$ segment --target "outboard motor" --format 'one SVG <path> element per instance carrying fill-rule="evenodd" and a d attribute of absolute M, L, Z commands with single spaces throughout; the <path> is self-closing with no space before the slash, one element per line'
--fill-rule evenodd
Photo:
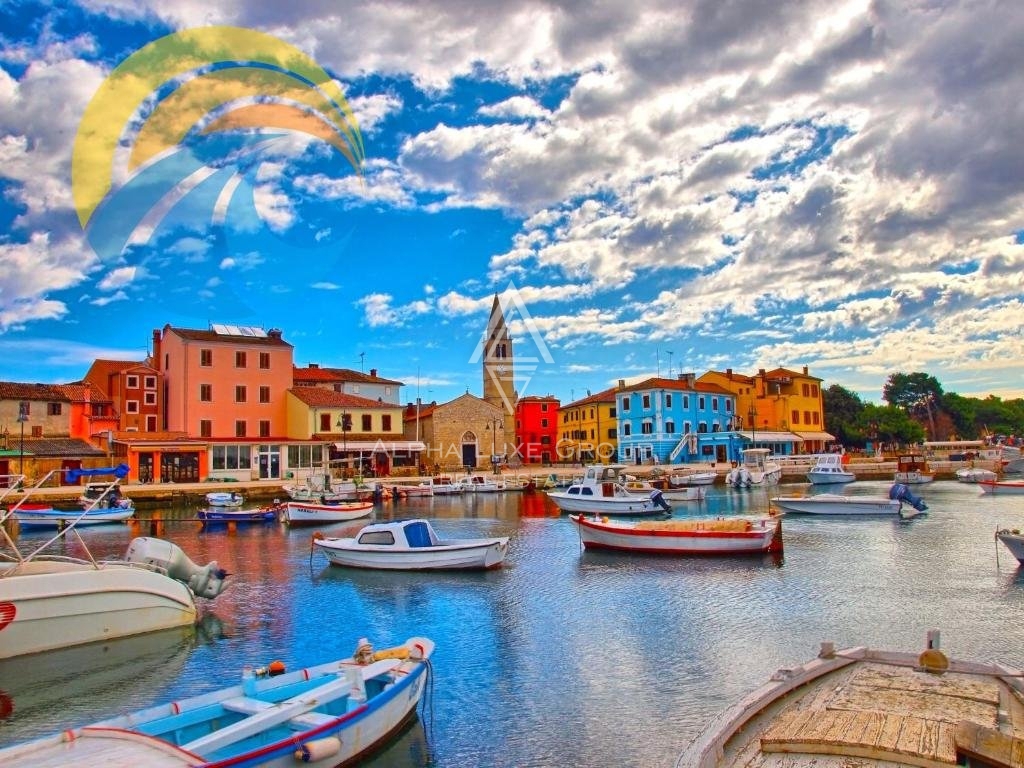
<path fill-rule="evenodd" d="M 889 495 L 890 499 L 908 503 L 911 506 L 918 511 L 924 511 L 928 509 L 927 505 L 921 497 L 915 495 L 906 484 L 896 483 L 890 488 Z"/>
<path fill-rule="evenodd" d="M 665 512 L 670 513 L 672 512 L 672 508 L 664 497 L 663 492 L 659 489 L 655 489 L 650 494 L 651 501 L 662 508 Z"/>
<path fill-rule="evenodd" d="M 227 572 L 219 567 L 215 560 L 202 568 L 190 560 L 178 546 L 168 541 L 151 537 L 137 537 L 131 541 L 125 557 L 127 561 L 158 567 L 166 571 L 167 575 L 188 585 L 195 595 L 211 599 L 220 594 L 226 587 Z"/>

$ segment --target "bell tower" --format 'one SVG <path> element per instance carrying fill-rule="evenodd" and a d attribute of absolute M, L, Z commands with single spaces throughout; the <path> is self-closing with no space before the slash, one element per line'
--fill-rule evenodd
<path fill-rule="evenodd" d="M 483 399 L 501 409 L 504 418 L 507 442 L 512 443 L 515 420 L 515 406 L 517 399 L 515 388 L 512 342 L 498 294 L 495 294 L 487 326 L 483 347 Z"/>

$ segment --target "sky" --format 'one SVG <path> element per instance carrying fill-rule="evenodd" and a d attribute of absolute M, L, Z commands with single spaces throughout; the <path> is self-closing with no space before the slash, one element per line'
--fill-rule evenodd
<path fill-rule="evenodd" d="M 80 380 L 95 358 L 142 360 L 155 328 L 222 324 L 281 329 L 297 363 L 365 370 L 403 383 L 402 400 L 445 401 L 466 392 L 483 394 L 478 347 L 495 293 L 508 303 L 520 395 L 553 395 L 566 403 L 626 380 L 713 370 L 801 369 L 877 403 L 888 375 L 924 371 L 961 396 L 1022 398 L 1024 361 L 1024 8 L 1017 1 L 637 0 L 631 2 L 395 1 L 90 0 L 47 2 L 0 3 L 0 380 L 55 383 Z"/>

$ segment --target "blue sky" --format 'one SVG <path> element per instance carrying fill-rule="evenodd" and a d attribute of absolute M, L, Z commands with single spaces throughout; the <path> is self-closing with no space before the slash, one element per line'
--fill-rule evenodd
<path fill-rule="evenodd" d="M 84 0 L 78 3 L 7 2 L 0 15 L 0 379 L 57 382 L 80 379 L 94 358 L 141 359 L 154 328 L 229 323 L 282 329 L 297 362 L 365 369 L 405 382 L 404 399 L 444 400 L 482 387 L 475 350 L 495 292 L 514 291 L 517 351 L 539 360 L 518 381 L 521 394 L 554 395 L 566 402 L 625 379 L 711 369 L 801 368 L 877 402 L 891 372 L 927 371 L 960 395 L 1024 397 L 1024 170 L 1019 41 L 1024 35 L 1024 10 L 1009 2 L 652 2 L 592 4 L 445 2 L 342 4 L 305 0 L 271 4 L 186 0 Z M 73 151 L 87 108 L 114 68 L 160 37 L 208 25 L 229 25 L 270 34 L 311 58 L 339 84 L 359 126 L 364 154 L 360 177 L 338 148 L 298 130 L 195 136 L 141 170 L 114 164 L 109 195 L 83 230 L 72 184 Z M 202 160 L 212 173 L 160 216 L 153 213 L 170 169 L 183 177 Z M 178 88 L 173 80 L 119 129 L 127 149 L 152 108 Z"/>

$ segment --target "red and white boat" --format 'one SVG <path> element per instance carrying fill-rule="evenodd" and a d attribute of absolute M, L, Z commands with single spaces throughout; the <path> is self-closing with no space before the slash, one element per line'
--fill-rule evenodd
<path fill-rule="evenodd" d="M 285 503 L 281 515 L 283 521 L 290 525 L 318 525 L 350 521 L 369 516 L 373 513 L 373 502 L 356 502 L 336 504 L 321 504 L 302 502 L 290 501 Z"/>
<path fill-rule="evenodd" d="M 764 516 L 756 518 L 700 518 L 639 521 L 621 521 L 599 516 L 580 515 L 570 515 L 570 520 L 577 525 L 584 548 L 669 555 L 723 555 L 756 554 L 782 551 L 781 516 Z"/>
<path fill-rule="evenodd" d="M 997 480 L 992 481 L 982 480 L 977 483 L 983 493 L 1001 495 L 1024 495 L 1024 480 L 1005 480 L 1001 481 Z"/>

